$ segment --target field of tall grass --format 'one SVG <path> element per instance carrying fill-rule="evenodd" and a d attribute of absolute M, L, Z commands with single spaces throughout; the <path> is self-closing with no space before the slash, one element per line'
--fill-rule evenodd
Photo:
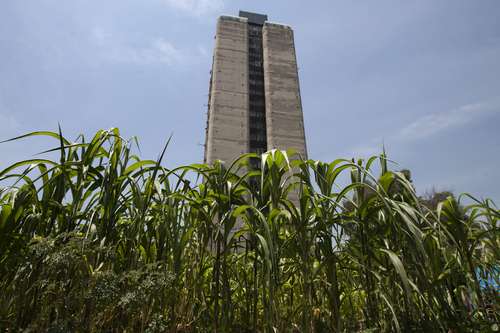
<path fill-rule="evenodd" d="M 58 159 L 40 158 L 18 162 L 0 172 L 0 328 L 10 331 L 93 332 L 443 332 L 495 331 L 499 324 L 500 212 L 490 200 L 479 200 L 467 194 L 444 197 L 440 200 L 424 200 L 417 195 L 408 173 L 391 170 L 385 154 L 365 160 L 340 159 L 330 162 L 294 159 L 285 152 L 274 150 L 259 156 L 247 153 L 230 165 L 218 163 L 212 166 L 197 164 L 170 169 L 161 166 L 165 149 L 157 160 L 142 160 L 133 153 L 134 140 L 124 140 L 117 129 L 99 131 L 89 142 L 80 137 L 71 142 L 59 132 L 33 132 L 15 140 L 35 140 L 39 136 L 53 137 L 56 148 L 47 151 L 59 154 Z M 261 159 L 260 169 L 249 168 L 250 158 Z"/>

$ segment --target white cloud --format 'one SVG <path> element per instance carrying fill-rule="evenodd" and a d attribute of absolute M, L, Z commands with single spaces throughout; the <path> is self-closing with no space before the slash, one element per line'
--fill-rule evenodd
<path fill-rule="evenodd" d="M 428 137 L 437 133 L 456 127 L 462 126 L 491 111 L 497 111 L 500 109 L 495 109 L 486 104 L 476 103 L 478 104 L 469 104 L 449 111 L 430 114 L 417 119 L 400 130 L 397 135 L 397 139 L 415 140 Z"/>
<path fill-rule="evenodd" d="M 112 34 L 99 27 L 95 27 L 92 31 L 91 34 L 91 38 L 96 44 L 100 44 L 101 45 L 107 43 L 111 40 L 112 36 Z"/>
<path fill-rule="evenodd" d="M 161 38 L 159 38 L 153 41 L 152 46 L 147 52 L 149 52 L 151 56 L 161 62 L 164 62 L 170 64 L 174 62 L 179 62 L 183 60 L 186 55 L 185 55 L 171 43 Z"/>
<path fill-rule="evenodd" d="M 412 122 L 399 130 L 394 131 L 394 133 L 385 137 L 374 138 L 363 145 L 358 145 L 349 150 L 355 156 L 370 156 L 378 154 L 382 152 L 383 142 L 387 142 L 387 146 L 392 147 L 396 144 L 413 142 L 426 139 L 436 134 L 472 123 L 480 118 L 492 113 L 500 112 L 500 104 L 494 101 L 482 103 L 468 104 L 451 110 L 429 114 L 416 119 Z"/>
<path fill-rule="evenodd" d="M 175 47 L 173 44 L 166 40 L 161 38 L 156 38 L 149 43 L 149 45 L 143 47 L 127 45 L 115 45 L 107 48 L 104 56 L 108 61 L 120 63 L 128 63 L 141 65 L 162 64 L 172 65 L 181 63 L 187 60 L 182 51 Z"/>
<path fill-rule="evenodd" d="M 98 27 L 93 29 L 90 35 L 90 39 L 97 49 L 96 51 L 101 61 L 116 63 L 123 63 L 141 65 L 166 64 L 167 65 L 181 65 L 196 62 L 201 58 L 206 56 L 205 51 L 199 48 L 191 50 L 180 49 L 168 40 L 160 37 L 151 39 L 142 45 L 138 45 L 123 41 L 101 28 Z"/>
<path fill-rule="evenodd" d="M 166 4 L 178 10 L 188 13 L 192 15 L 199 16 L 210 13 L 220 10 L 224 7 L 224 0 L 163 0 Z"/>

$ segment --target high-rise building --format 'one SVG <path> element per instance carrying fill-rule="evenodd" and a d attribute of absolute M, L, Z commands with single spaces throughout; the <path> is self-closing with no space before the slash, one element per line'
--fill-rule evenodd
<path fill-rule="evenodd" d="M 241 154 L 251 152 L 261 153 L 273 149 L 292 149 L 303 158 L 307 158 L 307 154 L 293 31 L 289 26 L 268 22 L 266 15 L 239 11 L 239 17 L 227 16 L 219 17 L 217 24 L 209 93 L 208 113 L 204 161 L 212 164 L 216 159 L 230 163 Z"/>

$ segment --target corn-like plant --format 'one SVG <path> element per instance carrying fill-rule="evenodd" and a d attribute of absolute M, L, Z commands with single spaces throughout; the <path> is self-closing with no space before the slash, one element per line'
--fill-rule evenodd
<path fill-rule="evenodd" d="M 57 145 L 43 153 L 58 154 L 58 158 L 38 158 L 17 162 L 0 172 L 0 328 L 11 331 L 72 331 L 91 332 L 110 331 L 165 332 L 354 332 L 358 331 L 435 332 L 466 332 L 496 330 L 499 324 L 500 212 L 491 200 L 480 200 L 467 194 L 456 197 L 451 195 L 432 201 L 417 196 L 408 171 L 390 171 L 385 153 L 365 160 L 338 159 L 330 163 L 298 159 L 283 151 L 273 150 L 261 155 L 245 154 L 230 164 L 217 162 L 212 165 L 195 164 L 170 170 L 161 166 L 168 143 L 157 160 L 143 160 L 133 153 L 136 140 L 124 140 L 117 129 L 99 130 L 89 142 L 82 135 L 74 141 L 65 138 L 59 128 L 59 132 L 33 132 L 10 140 L 25 140 L 38 136 L 52 137 Z M 261 159 L 257 170 L 249 159 Z"/>

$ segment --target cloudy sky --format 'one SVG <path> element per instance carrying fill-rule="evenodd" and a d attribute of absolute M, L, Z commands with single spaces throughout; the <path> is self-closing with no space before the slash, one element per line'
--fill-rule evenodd
<path fill-rule="evenodd" d="M 0 6 L 0 141 L 33 130 L 56 130 L 59 122 L 66 136 L 73 138 L 80 132 L 88 136 L 102 128 L 119 127 L 125 137 L 138 136 L 141 143 L 141 157 L 155 159 L 168 136 L 173 132 L 173 139 L 166 156 L 168 166 L 198 162 L 202 160 L 208 86 L 216 18 L 222 14 L 237 15 L 239 9 L 267 13 L 271 21 L 287 23 L 294 28 L 308 147 L 310 158 L 327 161 L 341 157 L 364 157 L 380 152 L 384 143 L 390 158 L 400 163 L 394 168 L 410 168 L 419 193 L 433 188 L 470 193 L 500 201 L 500 1 L 423 0 L 417 1 L 326 1 L 135 0 L 2 0 Z M 55 144 L 49 141 L 27 140 L 0 145 L 0 169 L 16 160 L 29 157 Z"/>

